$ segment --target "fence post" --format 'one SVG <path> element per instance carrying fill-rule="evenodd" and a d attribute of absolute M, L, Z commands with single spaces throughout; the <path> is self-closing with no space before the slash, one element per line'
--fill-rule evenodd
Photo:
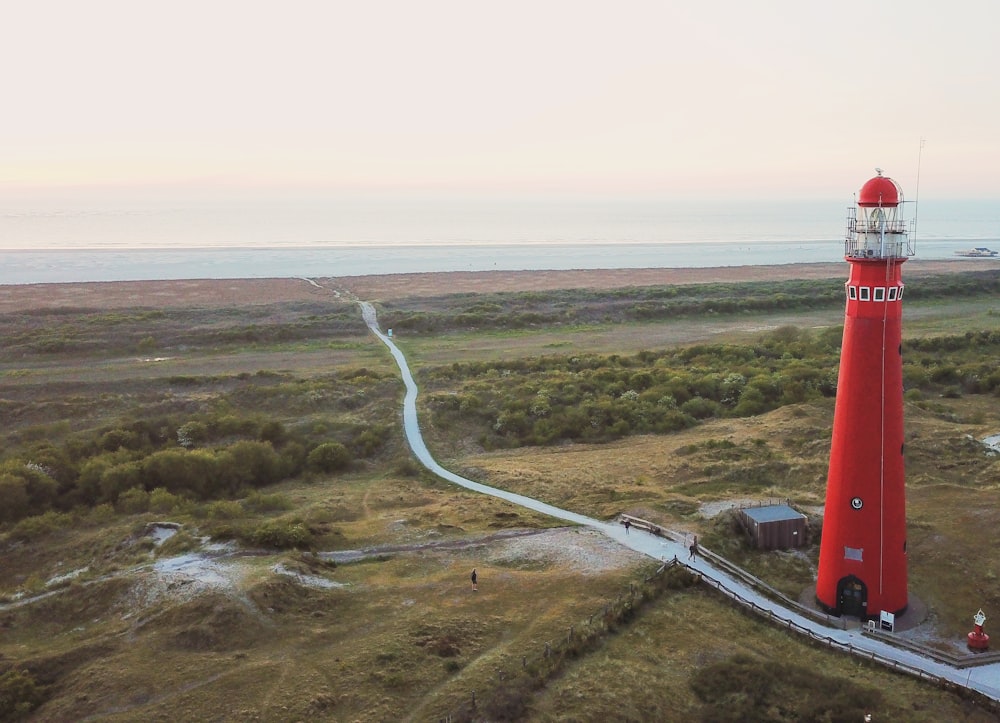
<path fill-rule="evenodd" d="M 471 705 L 473 709 L 476 709 L 476 695 L 475 691 L 472 691 L 471 698 Z"/>
<path fill-rule="evenodd" d="M 551 652 L 551 648 L 549 643 L 547 641 L 545 644 L 545 648 L 544 657 L 546 658 L 550 657 Z"/>
<path fill-rule="evenodd" d="M 523 669 L 526 668 L 526 657 L 524 654 L 522 657 L 522 667 Z"/>

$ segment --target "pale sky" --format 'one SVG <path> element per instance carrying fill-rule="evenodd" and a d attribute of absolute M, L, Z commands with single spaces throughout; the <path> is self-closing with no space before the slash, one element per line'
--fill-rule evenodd
<path fill-rule="evenodd" d="M 341 191 L 599 195 L 836 198 L 855 192 L 879 165 L 913 196 L 921 137 L 920 197 L 1000 199 L 1000 3 L 995 0 L 743 0 L 567 1 L 384 0 L 254 1 L 33 0 L 7 3 L 0 17 L 0 192 L 63 187 L 173 186 Z"/>

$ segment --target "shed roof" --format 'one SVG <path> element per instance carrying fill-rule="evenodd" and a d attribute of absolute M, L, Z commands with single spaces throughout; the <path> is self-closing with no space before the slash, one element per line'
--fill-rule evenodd
<path fill-rule="evenodd" d="M 804 519 L 806 516 L 787 505 L 771 505 L 761 507 L 743 508 L 741 511 L 756 522 L 770 522 L 788 520 Z"/>

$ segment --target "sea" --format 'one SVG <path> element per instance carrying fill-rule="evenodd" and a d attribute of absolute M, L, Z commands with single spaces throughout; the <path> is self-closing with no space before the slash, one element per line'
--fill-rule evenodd
<path fill-rule="evenodd" d="M 0 284 L 226 278 L 333 277 L 455 271 L 710 267 L 842 261 L 847 215 L 852 200 L 720 201 L 522 198 L 253 196 L 249 197 L 34 197 L 22 195 L 0 198 Z M 916 222 L 911 232 L 917 259 L 954 259 L 956 251 L 983 246 L 1000 251 L 1000 201 L 926 201 L 904 207 L 904 216 Z"/>

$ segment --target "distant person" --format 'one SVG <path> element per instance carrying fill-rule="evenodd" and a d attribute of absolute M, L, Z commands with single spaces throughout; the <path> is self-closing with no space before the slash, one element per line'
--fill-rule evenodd
<path fill-rule="evenodd" d="M 471 573 L 471 582 L 473 591 L 477 591 L 477 584 L 478 578 L 476 569 L 474 568 Z"/>
<path fill-rule="evenodd" d="M 631 525 L 630 521 L 627 519 L 625 519 L 624 524 L 623 522 L 624 526 L 627 536 L 629 534 L 629 530 Z"/>
<path fill-rule="evenodd" d="M 689 560 L 696 560 L 698 551 L 698 540 L 696 535 L 695 535 L 692 543 L 689 547 Z"/>

